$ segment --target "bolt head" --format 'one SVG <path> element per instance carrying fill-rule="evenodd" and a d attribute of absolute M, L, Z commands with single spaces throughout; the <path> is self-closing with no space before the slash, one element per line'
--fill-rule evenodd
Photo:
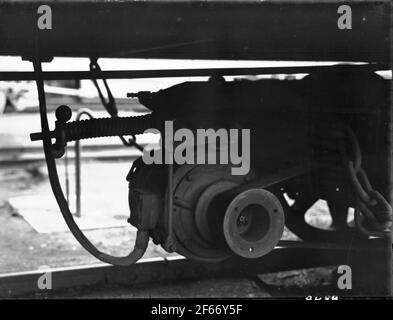
<path fill-rule="evenodd" d="M 61 105 L 56 109 L 55 114 L 57 120 L 64 123 L 70 120 L 72 116 L 72 112 L 70 108 L 69 107 L 65 105 Z"/>

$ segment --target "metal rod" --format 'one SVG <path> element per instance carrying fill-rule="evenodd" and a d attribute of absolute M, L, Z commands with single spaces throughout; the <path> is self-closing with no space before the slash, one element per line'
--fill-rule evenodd
<path fill-rule="evenodd" d="M 150 78 L 175 77 L 190 77 L 220 75 L 232 76 L 237 75 L 288 74 L 322 72 L 330 72 L 342 68 L 352 68 L 357 70 L 361 69 L 363 70 L 376 71 L 389 70 L 389 66 L 385 64 L 378 64 L 373 64 L 329 65 L 321 66 L 275 67 L 245 68 L 218 68 L 196 69 L 178 69 L 156 70 L 127 70 L 105 71 L 98 70 L 96 71 L 52 71 L 42 72 L 41 76 L 43 80 L 70 80 L 93 79 L 127 79 Z M 34 72 L 0 72 L 0 81 L 36 80 Z"/>
<path fill-rule="evenodd" d="M 65 173 L 65 180 L 66 198 L 68 205 L 69 203 L 69 180 L 68 163 L 68 157 L 67 148 L 65 151 L 64 163 Z"/>
<path fill-rule="evenodd" d="M 77 217 L 81 217 L 81 149 L 80 140 L 76 140 L 75 145 L 75 181 L 76 203 L 76 209 L 75 216 Z M 90 119 L 94 118 L 94 117 L 89 109 L 80 109 L 77 114 L 76 119 L 76 121 L 79 121 L 83 115 L 87 115 Z"/>

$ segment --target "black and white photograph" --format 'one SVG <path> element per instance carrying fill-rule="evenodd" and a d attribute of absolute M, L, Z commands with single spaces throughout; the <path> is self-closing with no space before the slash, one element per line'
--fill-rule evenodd
<path fill-rule="evenodd" d="M 391 300 L 393 296 L 392 265 L 393 178 L 392 171 L 393 90 L 392 77 L 393 1 L 387 0 L 0 0 L 0 300 L 118 300 L 141 301 L 142 313 L 154 319 L 225 316 L 230 320 L 262 307 L 265 300 L 302 300 L 306 304 L 335 304 L 340 300 Z"/>

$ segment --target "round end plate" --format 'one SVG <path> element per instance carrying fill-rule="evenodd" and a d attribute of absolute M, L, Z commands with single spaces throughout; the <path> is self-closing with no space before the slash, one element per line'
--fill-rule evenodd
<path fill-rule="evenodd" d="M 272 193 L 263 189 L 251 189 L 243 192 L 238 195 L 232 200 L 227 209 L 224 217 L 223 228 L 225 239 L 231 250 L 238 255 L 245 258 L 258 258 L 270 252 L 277 244 L 280 240 L 284 229 L 284 211 L 278 198 Z"/>

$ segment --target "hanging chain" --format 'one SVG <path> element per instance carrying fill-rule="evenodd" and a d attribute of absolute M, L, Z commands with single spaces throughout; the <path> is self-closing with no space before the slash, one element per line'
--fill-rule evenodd
<path fill-rule="evenodd" d="M 390 236 L 392 223 L 393 213 L 392 207 L 382 194 L 373 188 L 366 173 L 362 167 L 362 156 L 360 147 L 356 135 L 349 126 L 342 126 L 339 142 L 340 152 L 349 176 L 349 180 L 355 193 L 356 202 L 355 213 L 355 217 L 356 223 L 360 231 L 370 236 Z"/>
<path fill-rule="evenodd" d="M 103 83 L 105 88 L 107 97 L 108 97 L 108 102 L 103 94 L 101 89 L 96 79 L 92 77 L 92 81 L 97 90 L 100 99 L 102 104 L 110 115 L 112 117 L 118 117 L 118 112 L 117 108 L 116 103 L 106 79 L 102 78 Z M 136 142 L 136 137 L 132 136 L 127 140 L 124 136 L 120 136 L 122 143 L 126 146 L 131 146 L 135 147 L 141 151 L 144 149 Z M 90 70 L 92 73 L 97 72 L 101 72 L 101 69 L 96 59 L 92 58 L 90 60 Z"/>

